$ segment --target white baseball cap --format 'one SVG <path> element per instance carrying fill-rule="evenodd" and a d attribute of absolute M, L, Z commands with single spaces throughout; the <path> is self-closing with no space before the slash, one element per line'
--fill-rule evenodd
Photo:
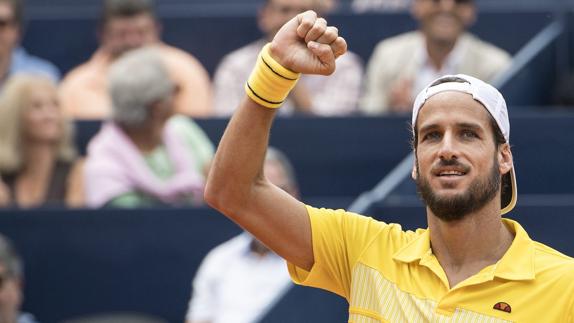
<path fill-rule="evenodd" d="M 505 139 L 509 144 L 510 128 L 506 103 L 501 93 L 491 85 L 479 79 L 463 74 L 456 75 L 446 75 L 439 78 L 423 89 L 417 96 L 413 107 L 412 122 L 413 131 L 416 123 L 419 111 L 427 100 L 435 94 L 447 91 L 456 91 L 471 94 L 474 99 L 483 105 L 494 119 Z M 517 198 L 517 193 L 516 176 L 513 166 L 510 171 L 502 177 L 503 182 L 501 196 L 501 214 L 504 214 L 512 210 L 516 204 Z"/>

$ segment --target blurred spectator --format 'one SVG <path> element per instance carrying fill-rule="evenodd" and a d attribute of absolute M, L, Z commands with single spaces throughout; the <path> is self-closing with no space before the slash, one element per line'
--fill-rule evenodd
<path fill-rule="evenodd" d="M 236 50 L 226 55 L 216 70 L 214 78 L 215 104 L 215 113 L 220 116 L 229 116 L 239 104 L 244 96 L 244 85 L 249 76 L 260 51 L 265 44 L 271 40 L 282 25 L 299 13 L 311 9 L 319 10 L 326 9 L 327 4 L 323 5 L 315 0 L 266 0 L 258 14 L 258 24 L 265 37 Z M 355 112 L 360 91 L 363 72 L 362 64 L 358 56 L 349 52 L 337 60 L 337 68 L 334 74 L 328 77 L 316 75 L 303 75 L 278 113 L 283 115 L 298 113 L 325 116 L 345 115 Z"/>
<path fill-rule="evenodd" d="M 203 198 L 204 174 L 213 155 L 213 146 L 201 129 L 190 118 L 183 116 L 173 116 L 175 107 L 174 100 L 179 88 L 172 80 L 157 47 L 136 49 L 123 55 L 110 67 L 108 84 L 113 108 L 112 120 L 104 123 L 99 132 L 89 143 L 85 170 L 86 192 L 87 204 L 92 207 L 110 206 L 117 207 L 138 207 L 162 204 L 200 204 Z"/>
<path fill-rule="evenodd" d="M 25 49 L 18 45 L 23 35 L 23 4 L 22 0 L 0 0 L 0 87 L 11 76 L 19 73 L 34 74 L 42 75 L 50 78 L 55 82 L 60 80 L 60 73 L 57 67 L 51 63 L 43 59 L 28 54 Z"/>
<path fill-rule="evenodd" d="M 61 88 L 61 98 L 64 111 L 73 118 L 80 119 L 100 119 L 108 117 L 111 112 L 111 106 L 107 88 L 107 82 L 106 75 L 110 65 L 127 50 L 152 45 L 156 47 L 165 63 L 173 80 L 179 86 L 179 91 L 174 99 L 174 103 L 176 112 L 195 117 L 211 115 L 212 111 L 211 85 L 207 72 L 197 59 L 181 50 L 162 43 L 160 39 L 161 26 L 155 14 L 152 0 L 104 0 L 103 11 L 99 29 L 100 46 L 90 60 L 71 71 L 63 80 Z"/>
<path fill-rule="evenodd" d="M 23 299 L 23 288 L 24 272 L 22 260 L 10 241 L 0 234 L 0 322 L 5 323 L 37 323 L 32 314 L 22 313 L 20 310 Z"/>
<path fill-rule="evenodd" d="M 210 251 L 202 263 L 193 282 L 193 289 L 186 319 L 186 323 L 242 323 L 257 322 L 256 318 L 261 318 L 265 310 L 281 297 L 286 290 L 291 285 L 285 261 L 264 245 L 246 232 L 245 232 Z M 269 146 L 266 156 L 264 167 L 264 172 L 269 181 L 289 194 L 298 197 L 298 189 L 293 169 L 289 161 L 283 153 Z"/>
<path fill-rule="evenodd" d="M 387 12 L 404 11 L 408 9 L 411 2 L 411 0 L 353 0 L 351 6 L 354 12 L 358 13 L 373 12 Z"/>
<path fill-rule="evenodd" d="M 6 206 L 29 207 L 53 205 L 82 206 L 83 200 L 81 173 L 81 162 L 76 162 L 73 142 L 72 125 L 62 114 L 57 98 L 57 89 L 54 83 L 46 77 L 21 74 L 13 77 L 6 83 L 0 99 L 0 110 L 2 114 L 0 121 L 0 205 Z"/>
<path fill-rule="evenodd" d="M 367 67 L 366 92 L 361 101 L 361 108 L 366 114 L 405 113 L 410 112 L 415 95 L 428 84 L 442 75 L 463 73 L 488 81 L 501 72 L 509 65 L 511 59 L 508 53 L 469 34 L 466 30 L 476 19 L 476 8 L 473 0 L 413 0 L 411 10 L 413 17 L 419 22 L 420 30 L 399 35 L 380 42 L 374 50 Z"/>

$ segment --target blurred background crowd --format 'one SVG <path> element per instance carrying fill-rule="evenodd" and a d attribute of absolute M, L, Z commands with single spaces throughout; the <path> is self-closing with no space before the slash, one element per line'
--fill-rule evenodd
<path fill-rule="evenodd" d="M 291 286 L 270 250 L 221 219 L 203 204 L 204 183 L 224 125 L 244 96 L 244 85 L 260 51 L 284 23 L 302 11 L 314 10 L 334 23 L 349 43 L 349 52 L 337 61 L 337 69 L 331 77 L 304 75 L 281 108 L 272 143 L 285 152 L 271 150 L 267 158 L 280 166 L 266 165 L 265 171 L 275 184 L 307 202 L 329 207 L 348 207 L 387 220 L 384 210 L 404 214 L 420 206 L 409 180 L 407 120 L 415 95 L 427 84 L 442 75 L 465 73 L 497 85 L 508 101 L 511 117 L 517 115 L 517 164 L 531 175 L 518 188 L 527 197 L 522 214 L 535 216 L 544 207 L 574 207 L 574 176 L 567 171 L 574 149 L 572 128 L 574 99 L 574 1 L 404 0 L 80 0 L 0 0 L 0 208 L 0 243 L 0 323 L 35 322 L 32 311 L 40 322 L 149 322 L 157 321 L 218 322 L 259 322 L 295 322 L 272 312 Z M 237 235 L 210 253 L 200 267 L 201 260 L 211 248 Z M 288 306 L 294 306 L 306 298 L 293 296 Z M 336 315 L 328 301 L 318 303 Z M 102 282 L 112 276 L 115 282 Z"/>

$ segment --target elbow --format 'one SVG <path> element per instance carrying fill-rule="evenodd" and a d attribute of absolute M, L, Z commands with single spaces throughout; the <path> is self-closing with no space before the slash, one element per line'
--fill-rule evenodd
<path fill-rule="evenodd" d="M 231 216 L 231 210 L 236 210 L 241 199 L 237 191 L 233 189 L 233 184 L 230 183 L 218 182 L 208 180 L 205 187 L 204 192 L 204 199 L 205 203 L 211 207 L 226 215 L 227 216 Z"/>
<path fill-rule="evenodd" d="M 204 191 L 204 201 L 211 207 L 217 210 L 221 210 L 223 207 L 223 202 L 221 198 L 222 195 L 221 188 L 219 187 L 215 184 L 209 181 L 206 184 Z"/>

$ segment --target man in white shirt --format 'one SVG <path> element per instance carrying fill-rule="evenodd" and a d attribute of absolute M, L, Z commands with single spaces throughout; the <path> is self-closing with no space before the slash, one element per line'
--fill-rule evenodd
<path fill-rule="evenodd" d="M 511 58 L 505 51 L 481 40 L 467 32 L 467 28 L 473 24 L 476 18 L 476 9 L 474 0 L 413 0 L 411 8 L 412 15 L 420 24 L 419 30 L 403 34 L 381 41 L 376 47 L 367 65 L 366 88 L 359 107 L 365 114 L 374 115 L 396 113 L 410 113 L 414 99 L 414 95 L 423 89 L 425 85 L 444 75 L 463 73 L 487 81 L 491 80 L 509 65 Z"/>
<path fill-rule="evenodd" d="M 214 109 L 217 116 L 230 116 L 243 98 L 245 81 L 250 75 L 252 66 L 256 62 L 258 54 L 266 43 L 271 41 L 281 26 L 297 14 L 310 9 L 315 9 L 325 13 L 328 9 L 329 4 L 315 2 L 314 0 L 265 0 L 258 14 L 258 26 L 263 33 L 264 37 L 233 51 L 225 56 L 215 71 L 214 80 L 215 104 Z M 296 114 L 326 116 L 342 116 L 357 113 L 357 105 L 362 84 L 363 72 L 362 60 L 357 55 L 352 53 L 348 53 L 337 62 L 337 71 L 329 77 L 314 75 L 303 75 L 283 106 L 280 115 L 291 115 Z"/>
<path fill-rule="evenodd" d="M 287 291 L 291 284 L 285 261 L 248 233 L 244 232 L 210 251 L 202 263 L 194 279 L 192 295 L 186 317 L 186 323 L 245 323 L 254 322 L 265 315 L 268 309 Z M 269 148 L 267 152 L 264 167 L 265 176 L 273 183 L 291 195 L 298 197 L 298 191 L 293 169 L 290 163 L 283 153 L 273 148 Z"/>

